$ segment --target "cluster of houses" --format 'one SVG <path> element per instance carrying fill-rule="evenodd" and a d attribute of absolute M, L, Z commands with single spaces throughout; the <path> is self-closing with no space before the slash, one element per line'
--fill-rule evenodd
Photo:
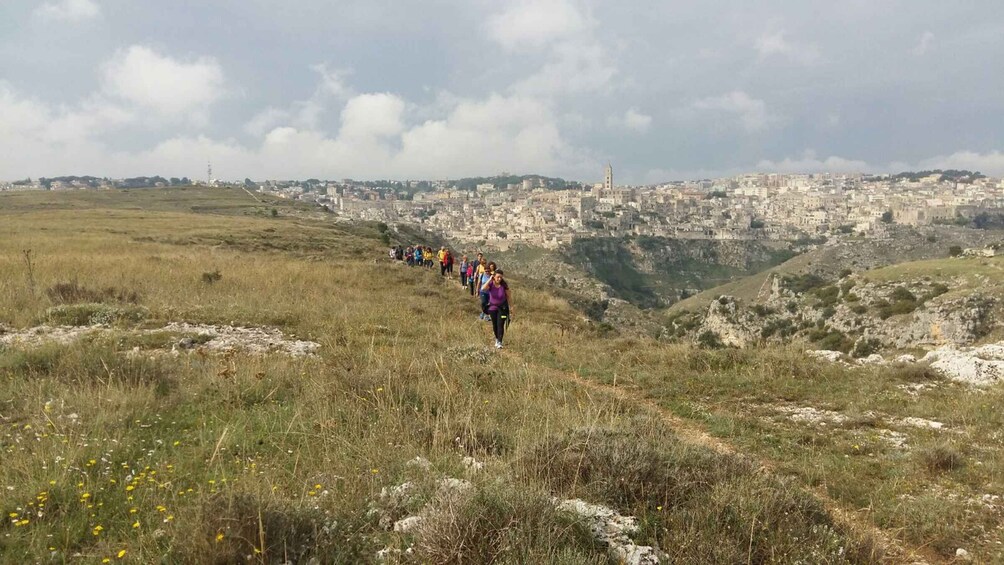
<path fill-rule="evenodd" d="M 699 239 L 761 239 L 790 240 L 833 233 L 877 234 L 889 224 L 923 225 L 954 222 L 989 211 L 1004 214 L 1004 180 L 985 178 L 969 178 L 963 183 L 937 173 L 917 178 L 839 174 L 797 175 L 755 174 L 711 180 L 628 187 L 614 187 L 608 170 L 607 180 L 594 186 L 560 190 L 544 188 L 545 179 L 529 178 L 518 184 L 480 184 L 468 190 L 440 182 L 434 189 L 406 199 L 394 190 L 338 183 L 322 193 L 298 190 L 276 192 L 287 197 L 314 200 L 344 219 L 420 224 L 457 242 L 478 244 L 504 249 L 520 244 L 554 248 L 586 236 L 656 236 Z"/>

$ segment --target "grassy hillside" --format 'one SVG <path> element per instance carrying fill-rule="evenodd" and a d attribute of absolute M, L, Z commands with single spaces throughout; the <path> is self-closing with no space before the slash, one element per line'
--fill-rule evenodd
<path fill-rule="evenodd" d="M 607 563 L 612 559 L 584 517 L 556 508 L 550 497 L 603 504 L 639 521 L 634 544 L 657 546 L 668 563 L 864 563 L 948 560 L 959 546 L 988 561 L 1000 559 L 1000 513 L 969 503 L 1001 492 L 999 389 L 976 395 L 937 378 L 887 367 L 851 371 L 804 358 L 797 350 L 705 351 L 642 339 L 601 339 L 567 303 L 541 290 L 526 290 L 514 274 L 514 318 L 507 350 L 497 354 L 470 298 L 432 272 L 385 262 L 376 226 L 337 226 L 297 215 L 277 202 L 278 216 L 232 213 L 246 197 L 189 191 L 149 191 L 150 205 L 130 192 L 124 206 L 106 193 L 76 193 L 71 208 L 56 195 L 0 196 L 0 337 L 41 324 L 106 322 L 106 329 L 75 341 L 15 344 L 0 348 L 0 511 L 0 562 L 187 562 L 191 563 L 374 562 L 382 549 L 391 562 Z M 320 345 L 315 356 L 211 350 L 199 345 L 200 336 L 168 323 L 274 328 Z M 812 406 L 846 415 L 839 425 L 819 427 L 778 415 L 792 406 Z M 943 419 L 951 432 L 906 429 L 904 415 Z M 892 447 L 881 438 L 889 428 L 907 438 L 909 451 Z M 408 516 L 421 517 L 410 531 L 394 531 L 394 523 Z M 219 199 L 212 209 L 186 205 L 186 199 Z M 446 478 L 467 479 L 471 486 L 447 488 Z M 919 382 L 933 386 L 914 393 L 900 386 Z"/>

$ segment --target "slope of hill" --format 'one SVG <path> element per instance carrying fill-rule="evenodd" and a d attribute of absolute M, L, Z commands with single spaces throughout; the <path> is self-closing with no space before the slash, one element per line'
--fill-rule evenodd
<path fill-rule="evenodd" d="M 890 366 L 849 369 L 816 361 L 791 348 L 710 351 L 638 338 L 603 339 L 566 301 L 514 279 L 514 318 L 506 351 L 494 352 L 472 299 L 436 273 L 384 261 L 380 226 L 343 226 L 301 217 L 276 202 L 277 216 L 223 214 L 183 204 L 212 194 L 164 191 L 149 198 L 177 200 L 167 211 L 134 199 L 125 210 L 107 195 L 78 194 L 72 211 L 54 194 L 0 201 L 0 427 L 0 486 L 0 561 L 342 563 L 635 562 L 878 563 L 950 560 L 960 546 L 986 562 L 1001 558 L 1000 447 L 993 434 L 1002 426 L 999 387 L 976 395 L 935 375 Z M 236 192 L 216 204 L 225 209 L 240 206 Z M 945 427 L 910 427 L 922 418 Z"/>

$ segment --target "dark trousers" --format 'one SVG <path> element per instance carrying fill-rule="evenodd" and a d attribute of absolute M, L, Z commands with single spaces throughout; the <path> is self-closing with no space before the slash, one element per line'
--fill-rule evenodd
<path fill-rule="evenodd" d="M 503 304 L 496 310 L 488 311 L 491 319 L 495 338 L 500 342 L 503 340 L 506 327 L 506 323 L 508 318 L 508 308 L 507 304 Z"/>
<path fill-rule="evenodd" d="M 440 264 L 441 268 L 441 276 L 445 276 L 447 271 L 447 267 L 446 263 L 442 263 Z"/>
<path fill-rule="evenodd" d="M 479 295 L 481 303 L 481 308 L 483 313 L 488 314 L 489 298 L 489 294 L 486 292 L 480 292 L 480 295 Z"/>
<path fill-rule="evenodd" d="M 467 285 L 467 278 L 466 271 L 460 273 L 460 281 L 462 286 L 466 287 Z"/>
<path fill-rule="evenodd" d="M 475 296 L 475 276 L 473 275 L 468 278 L 468 283 L 470 291 L 471 296 Z"/>

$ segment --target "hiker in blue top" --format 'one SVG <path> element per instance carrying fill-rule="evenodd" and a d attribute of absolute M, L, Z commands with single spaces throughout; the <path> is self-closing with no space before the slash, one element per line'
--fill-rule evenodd
<path fill-rule="evenodd" d="M 465 255 L 463 255 L 459 266 L 460 282 L 461 286 L 466 288 L 468 286 L 467 279 L 468 257 Z"/>
<path fill-rule="evenodd" d="M 423 251 L 421 246 L 416 246 L 414 253 L 414 264 L 421 266 L 423 265 Z"/>
<path fill-rule="evenodd" d="M 478 318 L 482 320 L 491 320 L 491 319 L 488 313 L 489 299 L 489 293 L 483 287 L 490 281 L 491 281 L 497 266 L 495 262 L 489 262 L 482 272 L 478 281 L 477 286 L 480 291 L 480 296 L 482 313 Z"/>

